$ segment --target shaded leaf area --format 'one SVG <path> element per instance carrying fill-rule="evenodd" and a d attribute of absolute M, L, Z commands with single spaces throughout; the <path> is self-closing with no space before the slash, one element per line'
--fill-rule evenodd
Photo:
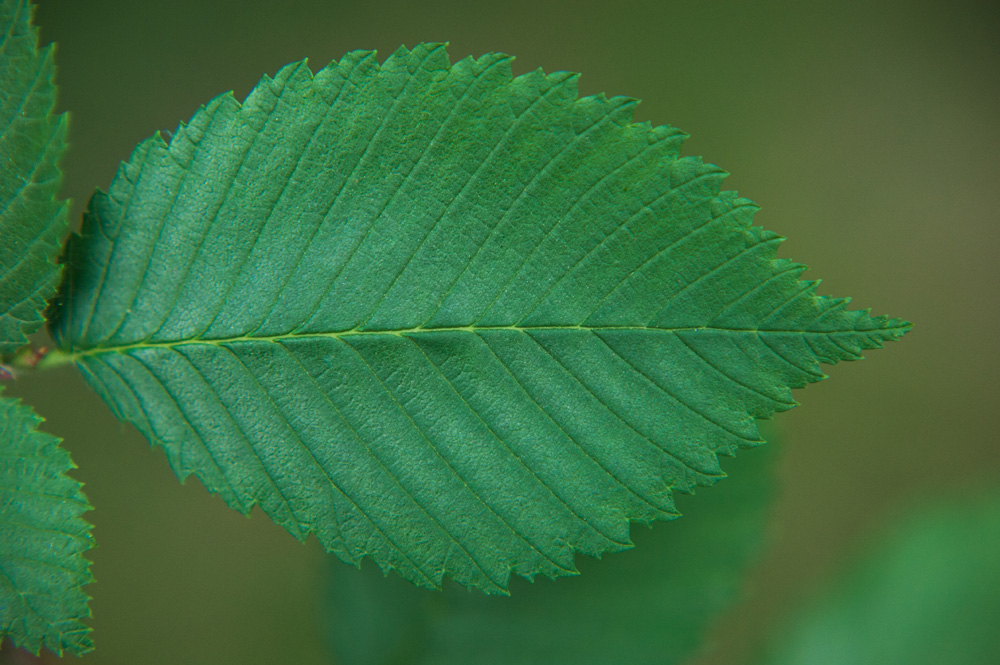
<path fill-rule="evenodd" d="M 817 297 L 814 283 L 797 279 L 804 267 L 775 257 L 779 237 L 751 225 L 754 204 L 720 188 L 725 171 L 678 153 L 684 135 L 676 129 L 631 123 L 634 99 L 578 96 L 575 74 L 534 72 L 512 79 L 509 56 L 492 54 L 451 64 L 441 44 L 398 50 L 380 66 L 373 53 L 354 52 L 314 74 L 300 61 L 263 80 L 242 105 L 227 94 L 215 99 L 165 141 L 158 135 L 139 145 L 105 193 L 95 193 L 72 253 L 52 334 L 114 411 L 162 448 L 180 478 L 193 474 L 243 513 L 256 504 L 299 539 L 310 533 L 348 563 L 368 556 L 421 586 L 438 587 L 446 573 L 464 584 L 503 594 L 512 571 L 526 577 L 576 574 L 574 553 L 598 554 L 630 548 L 629 523 L 673 518 L 673 495 L 721 478 L 717 455 L 761 443 L 754 420 L 793 406 L 790 389 L 824 377 L 818 363 L 851 359 L 905 333 L 908 323 L 846 309 L 847 300 Z"/>
<path fill-rule="evenodd" d="M 67 203 L 56 199 L 61 179 L 58 161 L 65 149 L 66 115 L 53 115 L 56 93 L 54 82 L 54 48 L 37 49 L 37 29 L 30 23 L 33 7 L 28 0 L 0 0 L 0 123 L 0 355 L 11 352 L 28 341 L 26 335 L 40 327 L 46 302 L 55 292 L 59 277 L 56 260 L 67 225 Z"/>
<path fill-rule="evenodd" d="M 997 631 L 997 619 L 1000 615 L 1000 486 L 987 495 L 950 501 L 912 513 L 855 567 L 836 579 L 824 597 L 805 610 L 800 619 L 776 640 L 771 654 L 760 662 L 772 665 L 871 665 L 887 663 L 977 665 L 1000 662 L 1000 635 Z"/>
<path fill-rule="evenodd" d="M 88 597 L 81 588 L 92 580 L 88 562 L 82 554 L 92 547 L 91 526 L 80 516 L 90 508 L 79 483 L 65 474 L 75 467 L 58 439 L 37 429 L 41 419 L 28 407 L 0 394 L 0 639 L 7 637 L 16 645 L 36 653 L 44 647 L 58 654 L 67 652 L 78 655 L 91 650 L 90 629 L 81 622 L 89 616 Z"/>
<path fill-rule="evenodd" d="M 599 561 L 580 561 L 581 577 L 569 580 L 511 581 L 511 597 L 482 596 L 448 583 L 441 594 L 416 588 L 395 577 L 385 577 L 373 566 L 365 564 L 360 572 L 335 561 L 329 568 L 327 627 L 336 662 L 340 665 L 579 665 L 613 663 L 669 665 L 686 661 L 702 643 L 705 630 L 717 614 L 732 602 L 747 567 L 759 550 L 774 489 L 775 449 L 774 444 L 725 461 L 731 480 L 678 501 L 685 518 L 666 529 L 634 529 L 637 549 Z"/>

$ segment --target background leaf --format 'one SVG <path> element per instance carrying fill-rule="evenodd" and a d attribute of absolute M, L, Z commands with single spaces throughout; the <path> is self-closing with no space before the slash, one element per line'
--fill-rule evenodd
<path fill-rule="evenodd" d="M 39 49 L 37 31 L 30 23 L 33 6 L 28 0 L 0 0 L 0 128 L 0 296 L 0 355 L 10 352 L 27 342 L 26 335 L 39 327 L 44 319 L 42 311 L 48 298 L 54 295 L 60 271 L 55 262 L 67 224 L 67 203 L 55 200 L 62 176 L 57 163 L 65 149 L 66 115 L 53 115 L 56 92 L 54 82 L 54 47 Z"/>
<path fill-rule="evenodd" d="M 434 664 L 443 665 L 545 665 L 625 662 L 635 665 L 670 665 L 686 661 L 703 643 L 706 626 L 735 596 L 745 572 L 761 546 L 774 488 L 776 451 L 773 444 L 725 461 L 731 480 L 678 501 L 685 517 L 670 528 L 636 531 L 637 550 L 602 561 L 580 561 L 581 577 L 557 582 L 512 580 L 510 598 L 475 595 L 450 583 L 440 594 L 416 588 L 395 577 L 384 578 L 374 566 L 363 564 L 361 574 L 339 562 L 330 563 L 327 624 L 336 662 L 342 665 Z"/>
<path fill-rule="evenodd" d="M 924 507 L 911 512 L 858 563 L 833 581 L 824 596 L 810 606 L 775 641 L 771 654 L 761 661 L 773 665 L 880 665 L 885 663 L 978 665 L 1000 661 L 1000 641 L 995 624 L 1000 612 L 1000 496 L 995 487 L 990 494 L 948 500 L 941 505 Z"/>
<path fill-rule="evenodd" d="M 355 52 L 315 74 L 298 62 L 263 80 L 242 106 L 226 94 L 205 107 L 166 144 L 159 135 L 141 144 L 105 194 L 94 195 L 80 238 L 75 238 L 54 335 L 116 412 L 164 448 L 178 476 L 194 474 L 241 512 L 257 504 L 299 539 L 311 532 L 347 562 L 369 556 L 418 584 L 435 587 L 447 572 L 461 583 L 504 593 L 511 570 L 524 576 L 575 574 L 574 552 L 593 554 L 629 548 L 628 523 L 674 517 L 672 493 L 715 482 L 721 475 L 715 455 L 760 442 L 753 419 L 792 407 L 790 388 L 823 378 L 817 363 L 851 359 L 905 333 L 909 324 L 846 309 L 847 300 L 817 297 L 814 283 L 797 280 L 804 266 L 773 258 L 779 238 L 750 224 L 754 204 L 719 189 L 724 171 L 677 154 L 683 133 L 631 123 L 632 99 L 577 96 L 575 75 L 535 73 L 511 79 L 508 57 L 495 54 L 450 65 L 442 45 L 400 49 L 380 67 L 371 53 Z"/>
<path fill-rule="evenodd" d="M 65 474 L 75 466 L 57 438 L 36 429 L 42 420 L 28 407 L 19 404 L 18 400 L 0 395 L 0 638 L 9 637 L 14 644 L 37 653 L 43 646 L 60 655 L 65 651 L 79 656 L 91 649 L 90 629 L 81 622 L 90 615 L 82 585 L 90 583 L 89 563 L 82 554 L 92 547 L 91 526 L 80 516 L 91 508 L 80 489 L 81 484 Z"/>

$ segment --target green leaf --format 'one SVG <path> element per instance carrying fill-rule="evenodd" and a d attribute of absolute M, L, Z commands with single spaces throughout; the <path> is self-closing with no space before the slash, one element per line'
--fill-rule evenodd
<path fill-rule="evenodd" d="M 996 632 L 1000 608 L 1000 487 L 994 487 L 988 495 L 951 500 L 910 513 L 865 559 L 837 579 L 826 595 L 806 610 L 792 627 L 783 631 L 770 655 L 761 662 L 778 665 L 881 665 L 885 663 L 975 665 L 1000 662 L 1000 638 Z"/>
<path fill-rule="evenodd" d="M 88 598 L 81 587 L 91 581 L 88 562 L 82 554 L 92 547 L 91 526 L 80 516 L 91 508 L 80 488 L 81 484 L 65 474 L 75 467 L 58 439 L 37 429 L 41 420 L 33 410 L 14 399 L 0 396 L 0 639 L 9 636 L 16 645 L 36 653 L 43 647 L 61 655 L 65 650 L 78 656 L 91 650 L 90 629 L 81 622 L 89 616 Z"/>
<path fill-rule="evenodd" d="M 159 135 L 140 144 L 107 191 L 93 196 L 80 237 L 73 241 L 61 312 L 52 327 L 59 344 L 116 412 L 163 449 L 181 479 L 193 473 L 240 512 L 257 505 L 299 539 L 311 533 L 349 563 L 367 556 L 422 586 L 437 587 L 445 574 L 489 592 L 504 593 L 511 571 L 524 576 L 575 574 L 574 552 L 594 555 L 630 548 L 629 523 L 675 517 L 673 496 L 722 478 L 716 455 L 761 443 L 753 420 L 793 406 L 789 388 L 822 378 L 817 362 L 850 359 L 906 332 L 909 324 L 845 309 L 846 301 L 816 297 L 815 283 L 798 281 L 802 266 L 773 258 L 780 238 L 751 225 L 754 204 L 720 188 L 723 170 L 677 153 L 684 135 L 676 129 L 631 123 L 634 99 L 577 96 L 576 75 L 535 72 L 512 79 L 507 55 L 492 54 L 451 64 L 442 45 L 397 50 L 381 67 L 372 53 L 354 52 L 313 75 L 303 61 L 263 80 L 241 106 L 230 94 L 218 97 L 175 132 L 168 146 Z"/>
<path fill-rule="evenodd" d="M 48 299 L 54 294 L 59 278 L 59 269 L 55 261 L 67 226 L 67 203 L 56 199 L 62 176 L 57 163 L 65 149 L 66 115 L 53 115 L 55 99 L 53 46 L 39 50 L 37 31 L 30 22 L 34 7 L 26 0 L 0 0 L 0 119 L 0 275 L 0 355 L 11 352 L 28 341 L 26 335 L 38 328 L 44 320 L 42 312 Z"/>
<path fill-rule="evenodd" d="M 337 662 L 343 665 L 435 664 L 440 665 L 578 665 L 584 663 L 617 663 L 667 665 L 683 662 L 703 643 L 703 635 L 711 620 L 735 598 L 744 571 L 759 551 L 774 487 L 775 453 L 771 445 L 740 456 L 726 465 L 732 480 L 678 501 L 686 516 L 670 529 L 638 530 L 636 550 L 604 561 L 581 560 L 582 576 L 571 580 L 528 582 L 518 579 L 511 582 L 511 598 L 471 594 L 451 583 L 440 594 L 411 586 L 399 578 L 384 578 L 374 566 L 363 566 L 362 574 L 337 562 L 330 565 L 326 623 Z"/>

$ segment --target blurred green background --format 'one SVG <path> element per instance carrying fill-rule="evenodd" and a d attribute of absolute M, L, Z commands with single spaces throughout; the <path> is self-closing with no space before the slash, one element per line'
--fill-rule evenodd
<path fill-rule="evenodd" d="M 57 41 L 61 108 L 72 113 L 64 192 L 74 200 L 74 220 L 95 186 L 105 186 L 136 143 L 159 129 L 171 129 L 215 95 L 231 89 L 242 99 L 262 74 L 307 56 L 315 69 L 351 49 L 376 47 L 384 57 L 401 44 L 448 40 L 453 60 L 494 50 L 515 54 L 517 74 L 539 67 L 583 72 L 581 92 L 641 97 L 638 119 L 677 125 L 692 135 L 686 149 L 733 172 L 728 185 L 763 205 L 756 222 L 789 237 L 781 254 L 812 266 L 806 277 L 823 277 L 823 294 L 855 296 L 855 305 L 912 320 L 916 327 L 902 342 L 869 354 L 868 361 L 830 368 L 831 379 L 796 394 L 802 406 L 778 418 L 785 445 L 770 547 L 749 579 L 742 601 L 717 622 L 699 665 L 742 662 L 802 601 L 908 504 L 1000 479 L 998 241 L 1000 166 L 1000 21 L 992 2 L 473 2 L 380 2 L 216 0 L 38 0 L 42 41 Z M 10 387 L 48 419 L 46 429 L 65 438 L 95 511 L 90 513 L 99 547 L 91 553 L 97 583 L 90 586 L 97 650 L 81 662 L 105 665 L 176 663 L 328 663 L 318 613 L 325 556 L 314 541 L 301 545 L 258 513 L 245 520 L 192 480 L 183 487 L 134 429 L 119 425 L 71 367 L 26 378 Z"/>

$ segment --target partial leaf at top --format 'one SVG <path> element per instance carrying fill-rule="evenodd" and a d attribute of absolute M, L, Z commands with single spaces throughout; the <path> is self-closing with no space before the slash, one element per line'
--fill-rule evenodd
<path fill-rule="evenodd" d="M 26 335 L 41 326 L 46 301 L 54 294 L 60 276 L 56 260 L 67 222 L 67 202 L 56 200 L 61 177 L 57 163 L 65 149 L 66 116 L 53 114 L 55 98 L 53 46 L 39 50 L 37 30 L 30 22 L 34 7 L 28 0 L 0 0 L 0 124 L 0 355 L 10 352 L 27 342 Z"/>
<path fill-rule="evenodd" d="M 675 517 L 672 495 L 721 478 L 717 455 L 761 443 L 753 420 L 793 406 L 790 389 L 823 378 L 817 363 L 851 359 L 905 333 L 909 324 L 846 309 L 847 301 L 817 297 L 814 283 L 798 281 L 802 266 L 774 258 L 779 237 L 750 225 L 755 205 L 719 188 L 726 172 L 680 153 L 681 131 L 633 123 L 631 98 L 578 97 L 575 74 L 534 72 L 512 79 L 509 56 L 492 54 L 451 64 L 442 45 L 397 50 L 382 66 L 372 53 L 354 52 L 314 74 L 300 61 L 263 80 L 242 105 L 227 94 L 215 99 L 175 132 L 169 145 L 158 135 L 140 144 L 107 191 L 93 196 L 80 237 L 74 239 L 54 336 L 118 414 L 163 448 L 180 478 L 193 473 L 239 511 L 258 505 L 299 539 L 311 533 L 347 562 L 370 557 L 420 585 L 436 587 L 447 573 L 463 584 L 503 593 L 511 571 L 525 576 L 574 574 L 574 553 L 598 554 L 630 547 L 629 523 Z"/>
<path fill-rule="evenodd" d="M 91 650 L 90 629 L 82 621 L 90 615 L 87 596 L 82 587 L 90 582 L 89 564 L 83 554 L 92 547 L 91 526 L 80 516 L 91 508 L 80 488 L 80 483 L 65 475 L 75 466 L 57 438 L 38 430 L 41 419 L 28 407 L 0 393 L 0 640 L 10 638 L 15 645 L 37 653 L 44 647 L 60 655 L 65 651 L 78 656 Z"/>

